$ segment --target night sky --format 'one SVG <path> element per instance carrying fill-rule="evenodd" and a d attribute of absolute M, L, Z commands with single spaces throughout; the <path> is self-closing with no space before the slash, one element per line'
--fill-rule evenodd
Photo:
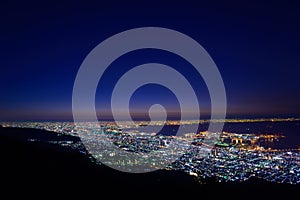
<path fill-rule="evenodd" d="M 11 120 L 72 120 L 72 96 L 73 84 L 78 70 L 83 60 L 94 47 L 110 36 L 129 29 L 149 26 L 170 28 L 181 32 L 193 38 L 203 46 L 214 60 L 223 78 L 227 95 L 228 105 L 227 116 L 300 116 L 300 110 L 300 72 L 300 4 L 292 2 L 286 3 L 251 1 L 230 1 L 205 3 L 194 3 L 169 1 L 161 2 L 149 1 L 127 2 L 100 3 L 52 2 L 47 3 L 40 1 L 35 2 L 23 1 L 25 2 L 6 4 L 1 2 L 0 11 L 1 18 L 0 47 L 1 60 L 0 77 L 0 121 Z M 210 106 L 209 97 L 205 84 L 202 79 L 194 74 L 191 66 L 183 60 L 168 52 L 148 49 L 129 53 L 116 60 L 105 73 L 99 88 L 102 92 L 96 94 L 96 103 L 97 109 L 103 119 L 109 118 L 109 98 L 115 83 L 121 75 L 134 66 L 149 62 L 156 62 L 165 64 L 173 67 L 188 77 L 200 100 L 200 108 L 204 114 L 209 112 Z M 175 116 L 178 109 L 178 103 L 171 92 L 167 89 L 158 85 L 146 85 L 136 91 L 131 100 L 132 113 L 138 115 L 151 105 L 157 103 L 163 103 Z"/>

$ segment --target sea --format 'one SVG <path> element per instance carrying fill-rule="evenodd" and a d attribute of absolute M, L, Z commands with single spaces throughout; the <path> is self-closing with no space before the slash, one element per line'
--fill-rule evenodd
<path fill-rule="evenodd" d="M 280 135 L 285 137 L 280 138 L 277 140 L 273 140 L 272 142 L 268 141 L 261 141 L 259 145 L 265 148 L 280 149 L 298 149 L 300 146 L 300 121 L 274 121 L 276 122 L 268 121 L 264 121 L 260 122 L 228 122 L 224 123 L 223 130 L 225 132 L 241 134 L 263 134 Z M 163 127 L 161 131 L 158 134 L 169 136 L 171 135 L 175 136 L 180 125 L 168 125 Z M 198 125 L 198 132 L 203 131 L 207 131 L 208 129 L 209 123 L 203 123 Z M 183 129 L 186 133 L 190 133 L 194 130 L 193 125 L 184 125 Z M 140 127 L 135 129 L 143 133 L 144 127 Z M 157 127 L 153 126 L 153 130 L 157 130 Z M 149 126 L 145 129 L 145 130 L 149 131 Z"/>

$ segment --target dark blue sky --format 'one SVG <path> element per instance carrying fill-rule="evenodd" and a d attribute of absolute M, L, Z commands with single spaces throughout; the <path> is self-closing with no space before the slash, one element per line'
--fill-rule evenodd
<path fill-rule="evenodd" d="M 26 1 L 21 3 L 1 4 L 1 13 L 0 52 L 1 56 L 0 87 L 1 92 L 0 105 L 0 120 L 40 120 L 71 119 L 72 89 L 76 74 L 83 60 L 92 49 L 105 39 L 115 34 L 128 29 L 147 26 L 155 26 L 173 29 L 181 32 L 195 39 L 206 49 L 217 65 L 223 78 L 227 94 L 229 115 L 300 115 L 300 80 L 299 76 L 300 68 L 300 7 L 298 3 L 292 2 L 287 3 L 243 1 L 231 1 L 204 3 L 189 3 L 185 1 L 181 3 L 170 1 L 165 3 L 150 1 L 144 3 L 140 1 L 136 2 L 90 3 L 62 2 L 53 3 L 30 2 Z M 109 96 L 114 83 L 119 76 L 135 64 L 140 64 L 154 60 L 161 63 L 170 65 L 180 71 L 180 67 L 187 64 L 176 57 L 165 52 L 149 50 L 142 52 L 138 51 L 120 58 L 107 74 L 104 80 L 107 84 L 100 87 L 105 87 L 104 94 L 96 94 L 97 109 L 107 112 L 109 104 Z M 131 105 L 133 112 L 143 110 L 152 104 L 161 102 L 171 109 L 176 110 L 178 105 L 173 95 L 164 88 L 155 85 L 142 87 L 132 97 Z M 204 84 L 199 77 L 194 77 L 192 70 L 181 69 L 181 73 L 186 74 L 189 78 L 201 99 L 200 108 L 206 112 L 209 108 L 209 98 Z M 159 99 L 152 93 L 161 94 Z"/>

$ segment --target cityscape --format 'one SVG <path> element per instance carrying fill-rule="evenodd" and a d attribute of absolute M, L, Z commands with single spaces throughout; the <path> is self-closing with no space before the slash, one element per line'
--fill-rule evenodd
<path fill-rule="evenodd" d="M 143 127 L 148 123 L 144 121 L 140 121 L 136 123 L 135 127 L 130 127 L 125 121 L 123 127 L 118 126 L 114 123 L 110 122 L 101 122 L 101 131 L 97 132 L 93 127 L 92 123 L 84 122 L 80 128 L 84 128 L 89 138 L 90 144 L 85 145 L 94 145 L 100 135 L 104 136 L 118 148 L 126 151 L 138 153 L 141 156 L 145 156 L 154 151 L 159 152 L 154 160 L 160 162 L 159 157 L 166 154 L 171 154 L 173 153 L 164 149 L 172 142 L 176 147 L 176 151 L 183 155 L 178 159 L 165 167 L 166 170 L 176 170 L 183 171 L 192 176 L 201 183 L 205 183 L 207 179 L 219 182 L 243 182 L 248 180 L 252 177 L 263 179 L 267 181 L 282 184 L 300 184 L 300 147 L 279 149 L 267 147 L 263 144 L 270 143 L 279 142 L 287 137 L 281 133 L 272 133 L 258 134 L 222 132 L 218 140 L 213 146 L 208 148 L 205 143 L 205 138 L 214 137 L 216 133 L 210 133 L 206 131 L 201 131 L 197 133 L 187 133 L 183 136 L 161 135 L 154 133 L 150 133 L 140 132 L 138 127 Z M 121 161 L 115 157 L 114 153 L 108 149 L 97 152 L 92 155 L 87 151 L 80 140 L 68 140 L 66 141 L 47 141 L 50 143 L 65 147 L 74 149 L 89 157 L 91 161 L 101 165 L 97 158 L 101 157 L 105 162 L 113 165 L 134 167 L 142 162 L 145 164 L 153 167 L 157 163 L 153 163 L 153 159 L 135 160 L 125 156 Z M 60 135 L 70 135 L 78 138 L 77 129 L 73 122 L 2 122 L 1 127 L 12 127 L 41 129 L 54 132 Z M 279 118 L 265 119 L 229 119 L 223 122 L 228 123 L 280 123 L 289 122 L 299 124 L 300 118 Z M 167 121 L 165 126 L 172 126 L 182 124 L 206 124 L 208 120 L 195 120 L 182 122 L 174 121 Z M 39 142 L 36 138 L 27 138 L 31 142 Z M 202 154 L 203 149 L 210 151 L 206 156 Z M 161 125 L 162 122 L 156 121 L 154 126 Z"/>
<path fill-rule="evenodd" d="M 272 199 L 271 196 L 288 198 L 297 196 L 300 190 L 300 48 L 300 1 L 221 1 L 66 1 L 28 1 L 6 1 L 1 3 L 0 88 L 0 166 L 1 194 L 13 199 L 13 195 L 25 197 L 52 198 L 62 197 L 61 192 L 68 200 L 79 195 L 121 199 L 129 197 L 157 199 L 165 195 L 169 200 L 173 194 L 177 198 L 182 196 L 187 200 L 189 193 L 197 198 L 209 197 L 228 198 Z"/>

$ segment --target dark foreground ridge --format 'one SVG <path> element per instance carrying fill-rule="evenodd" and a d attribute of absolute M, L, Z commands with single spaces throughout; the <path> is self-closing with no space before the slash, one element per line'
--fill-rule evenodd
<path fill-rule="evenodd" d="M 35 129 L 7 128 L 0 127 L 1 185 L 5 185 L 2 191 L 9 190 L 19 190 L 42 191 L 53 194 L 62 192 L 69 195 L 84 194 L 92 194 L 97 193 L 103 195 L 107 194 L 116 195 L 127 195 L 138 193 L 153 195 L 159 192 L 169 195 L 179 194 L 184 195 L 226 195 L 245 195 L 254 197 L 263 195 L 270 196 L 276 195 L 280 193 L 286 196 L 298 194 L 300 188 L 299 185 L 288 185 L 271 183 L 258 179 L 252 179 L 243 183 L 217 183 L 213 181 L 209 181 L 205 184 L 201 184 L 193 177 L 183 172 L 179 171 L 160 170 L 150 173 L 134 174 L 119 172 L 104 165 L 100 165 L 93 162 L 84 154 L 79 152 L 79 150 L 64 147 L 54 144 L 43 142 L 46 140 L 78 140 L 78 138 L 73 136 L 60 136 L 56 133 Z M 27 140 L 33 138 L 38 138 L 39 142 L 31 142 Z"/>

